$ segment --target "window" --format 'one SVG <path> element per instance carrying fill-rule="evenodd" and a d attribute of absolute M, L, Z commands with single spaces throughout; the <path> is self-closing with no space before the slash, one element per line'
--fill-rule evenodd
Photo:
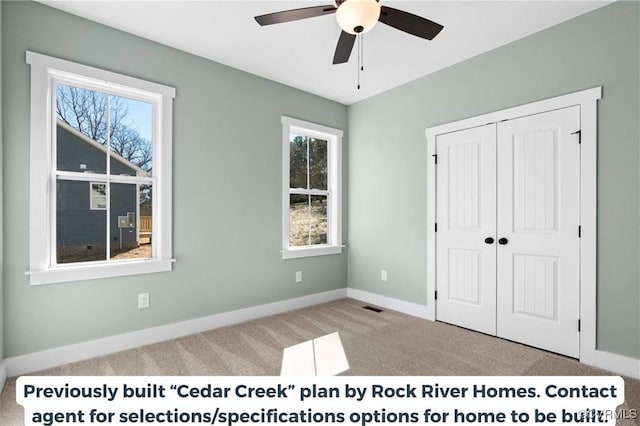
<path fill-rule="evenodd" d="M 30 269 L 27 273 L 32 285 L 164 271 L 172 269 L 171 226 L 171 184 L 172 100 L 175 95 L 173 88 L 27 51 L 27 63 L 31 65 L 30 248 Z"/>
<path fill-rule="evenodd" d="M 282 249 L 283 259 L 321 255 L 342 253 L 341 208 L 341 144 L 343 131 L 283 116 L 282 120 L 283 130 L 283 221 Z"/>
<path fill-rule="evenodd" d="M 106 188 L 106 184 L 102 183 L 90 182 L 90 210 L 106 210 L 107 206 Z"/>

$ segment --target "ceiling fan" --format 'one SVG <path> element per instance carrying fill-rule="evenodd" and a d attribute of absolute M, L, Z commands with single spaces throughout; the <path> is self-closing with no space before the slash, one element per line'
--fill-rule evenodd
<path fill-rule="evenodd" d="M 338 41 L 333 60 L 333 64 L 339 64 L 348 62 L 357 36 L 370 30 L 378 21 L 402 31 L 431 41 L 443 28 L 443 26 L 430 20 L 401 10 L 379 5 L 378 0 L 335 0 L 335 4 L 294 9 L 257 16 L 254 18 L 261 26 L 287 22 L 331 14 L 335 13 L 338 23 L 342 30 Z"/>

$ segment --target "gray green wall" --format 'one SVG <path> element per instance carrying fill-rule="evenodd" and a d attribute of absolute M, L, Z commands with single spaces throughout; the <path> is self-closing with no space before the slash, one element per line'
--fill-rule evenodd
<path fill-rule="evenodd" d="M 0 258 L 5 259 L 0 281 L 0 355 L 12 356 L 245 307 L 346 287 L 347 255 L 283 261 L 280 256 L 281 114 L 348 130 L 349 158 L 343 157 L 350 190 L 348 200 L 349 286 L 426 305 L 426 127 L 602 84 L 605 94 L 599 105 L 598 316 L 598 348 L 640 358 L 640 305 L 639 140 L 639 3 L 616 3 L 347 108 L 339 104 L 75 17 L 33 2 L 1 2 L 3 103 L 11 104 L 0 113 L 4 125 L 0 138 L 4 216 L 6 225 L 0 239 Z M 174 272 L 30 288 L 23 272 L 28 269 L 29 69 L 24 60 L 27 49 L 177 87 L 174 126 L 174 255 L 177 259 Z M 151 309 L 136 309 L 137 292 L 151 292 Z M 304 284 L 294 284 L 294 271 L 304 270 Z M 383 285 L 378 275 L 381 268 L 389 270 L 389 281 Z"/>
<path fill-rule="evenodd" d="M 604 98 L 599 102 L 598 121 L 598 253 L 597 337 L 599 349 L 640 358 L 639 189 L 639 171 L 640 15 L 638 2 L 618 2 L 494 50 L 349 107 L 349 283 L 351 287 L 426 305 L 426 233 L 427 189 L 426 174 L 427 157 L 425 128 L 529 102 L 602 85 Z M 389 271 L 389 281 L 382 283 L 378 275 L 383 268 Z"/>
<path fill-rule="evenodd" d="M 346 287 L 347 267 L 346 254 L 285 261 L 281 259 L 281 114 L 346 130 L 347 111 L 342 105 L 194 56 L 31 2 L 3 2 L 3 54 L 4 100 L 12 105 L 4 110 L 4 171 L 12 185 L 4 185 L 6 230 L 3 237 L 5 249 L 5 355 L 9 357 L 116 334 Z M 26 49 L 176 87 L 173 168 L 174 221 L 173 226 L 175 267 L 174 272 L 30 287 L 24 274 L 28 268 L 29 120 L 29 68 L 25 62 Z M 151 309 L 137 310 L 137 293 L 150 291 Z M 304 284 L 294 284 L 296 270 L 304 271 Z"/>
<path fill-rule="evenodd" d="M 4 292 L 4 285 L 3 250 L 4 238 L 3 229 L 4 225 L 3 216 L 3 191 L 5 179 L 4 179 L 2 163 L 3 161 L 3 137 L 2 114 L 2 105 L 4 101 L 2 94 L 3 79 L 2 78 L 2 59 L 0 54 L 0 363 L 4 358 L 4 300 L 3 296 Z M 2 34 L 3 30 L 2 19 L 2 11 L 4 2 L 0 1 L 0 51 L 2 51 L 2 45 L 3 39 Z"/>

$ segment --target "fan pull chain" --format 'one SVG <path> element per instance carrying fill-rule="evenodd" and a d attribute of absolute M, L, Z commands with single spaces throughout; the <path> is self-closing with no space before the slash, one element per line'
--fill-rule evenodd
<path fill-rule="evenodd" d="M 361 33 L 360 35 L 361 39 L 361 65 L 360 70 L 364 72 L 364 34 Z"/>
<path fill-rule="evenodd" d="M 364 37 L 362 33 L 358 33 L 356 37 L 357 37 L 358 62 L 357 79 L 357 88 L 359 91 L 360 87 L 360 81 L 361 77 L 360 75 L 361 71 L 364 71 Z"/>

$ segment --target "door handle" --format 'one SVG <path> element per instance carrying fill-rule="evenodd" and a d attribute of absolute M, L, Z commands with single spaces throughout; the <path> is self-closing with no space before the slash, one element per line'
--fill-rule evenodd
<path fill-rule="evenodd" d="M 508 239 L 503 237 L 498 240 L 498 243 L 501 245 L 506 245 L 508 243 Z"/>
<path fill-rule="evenodd" d="M 486 244 L 493 244 L 494 240 L 492 237 L 488 237 L 484 240 Z"/>

